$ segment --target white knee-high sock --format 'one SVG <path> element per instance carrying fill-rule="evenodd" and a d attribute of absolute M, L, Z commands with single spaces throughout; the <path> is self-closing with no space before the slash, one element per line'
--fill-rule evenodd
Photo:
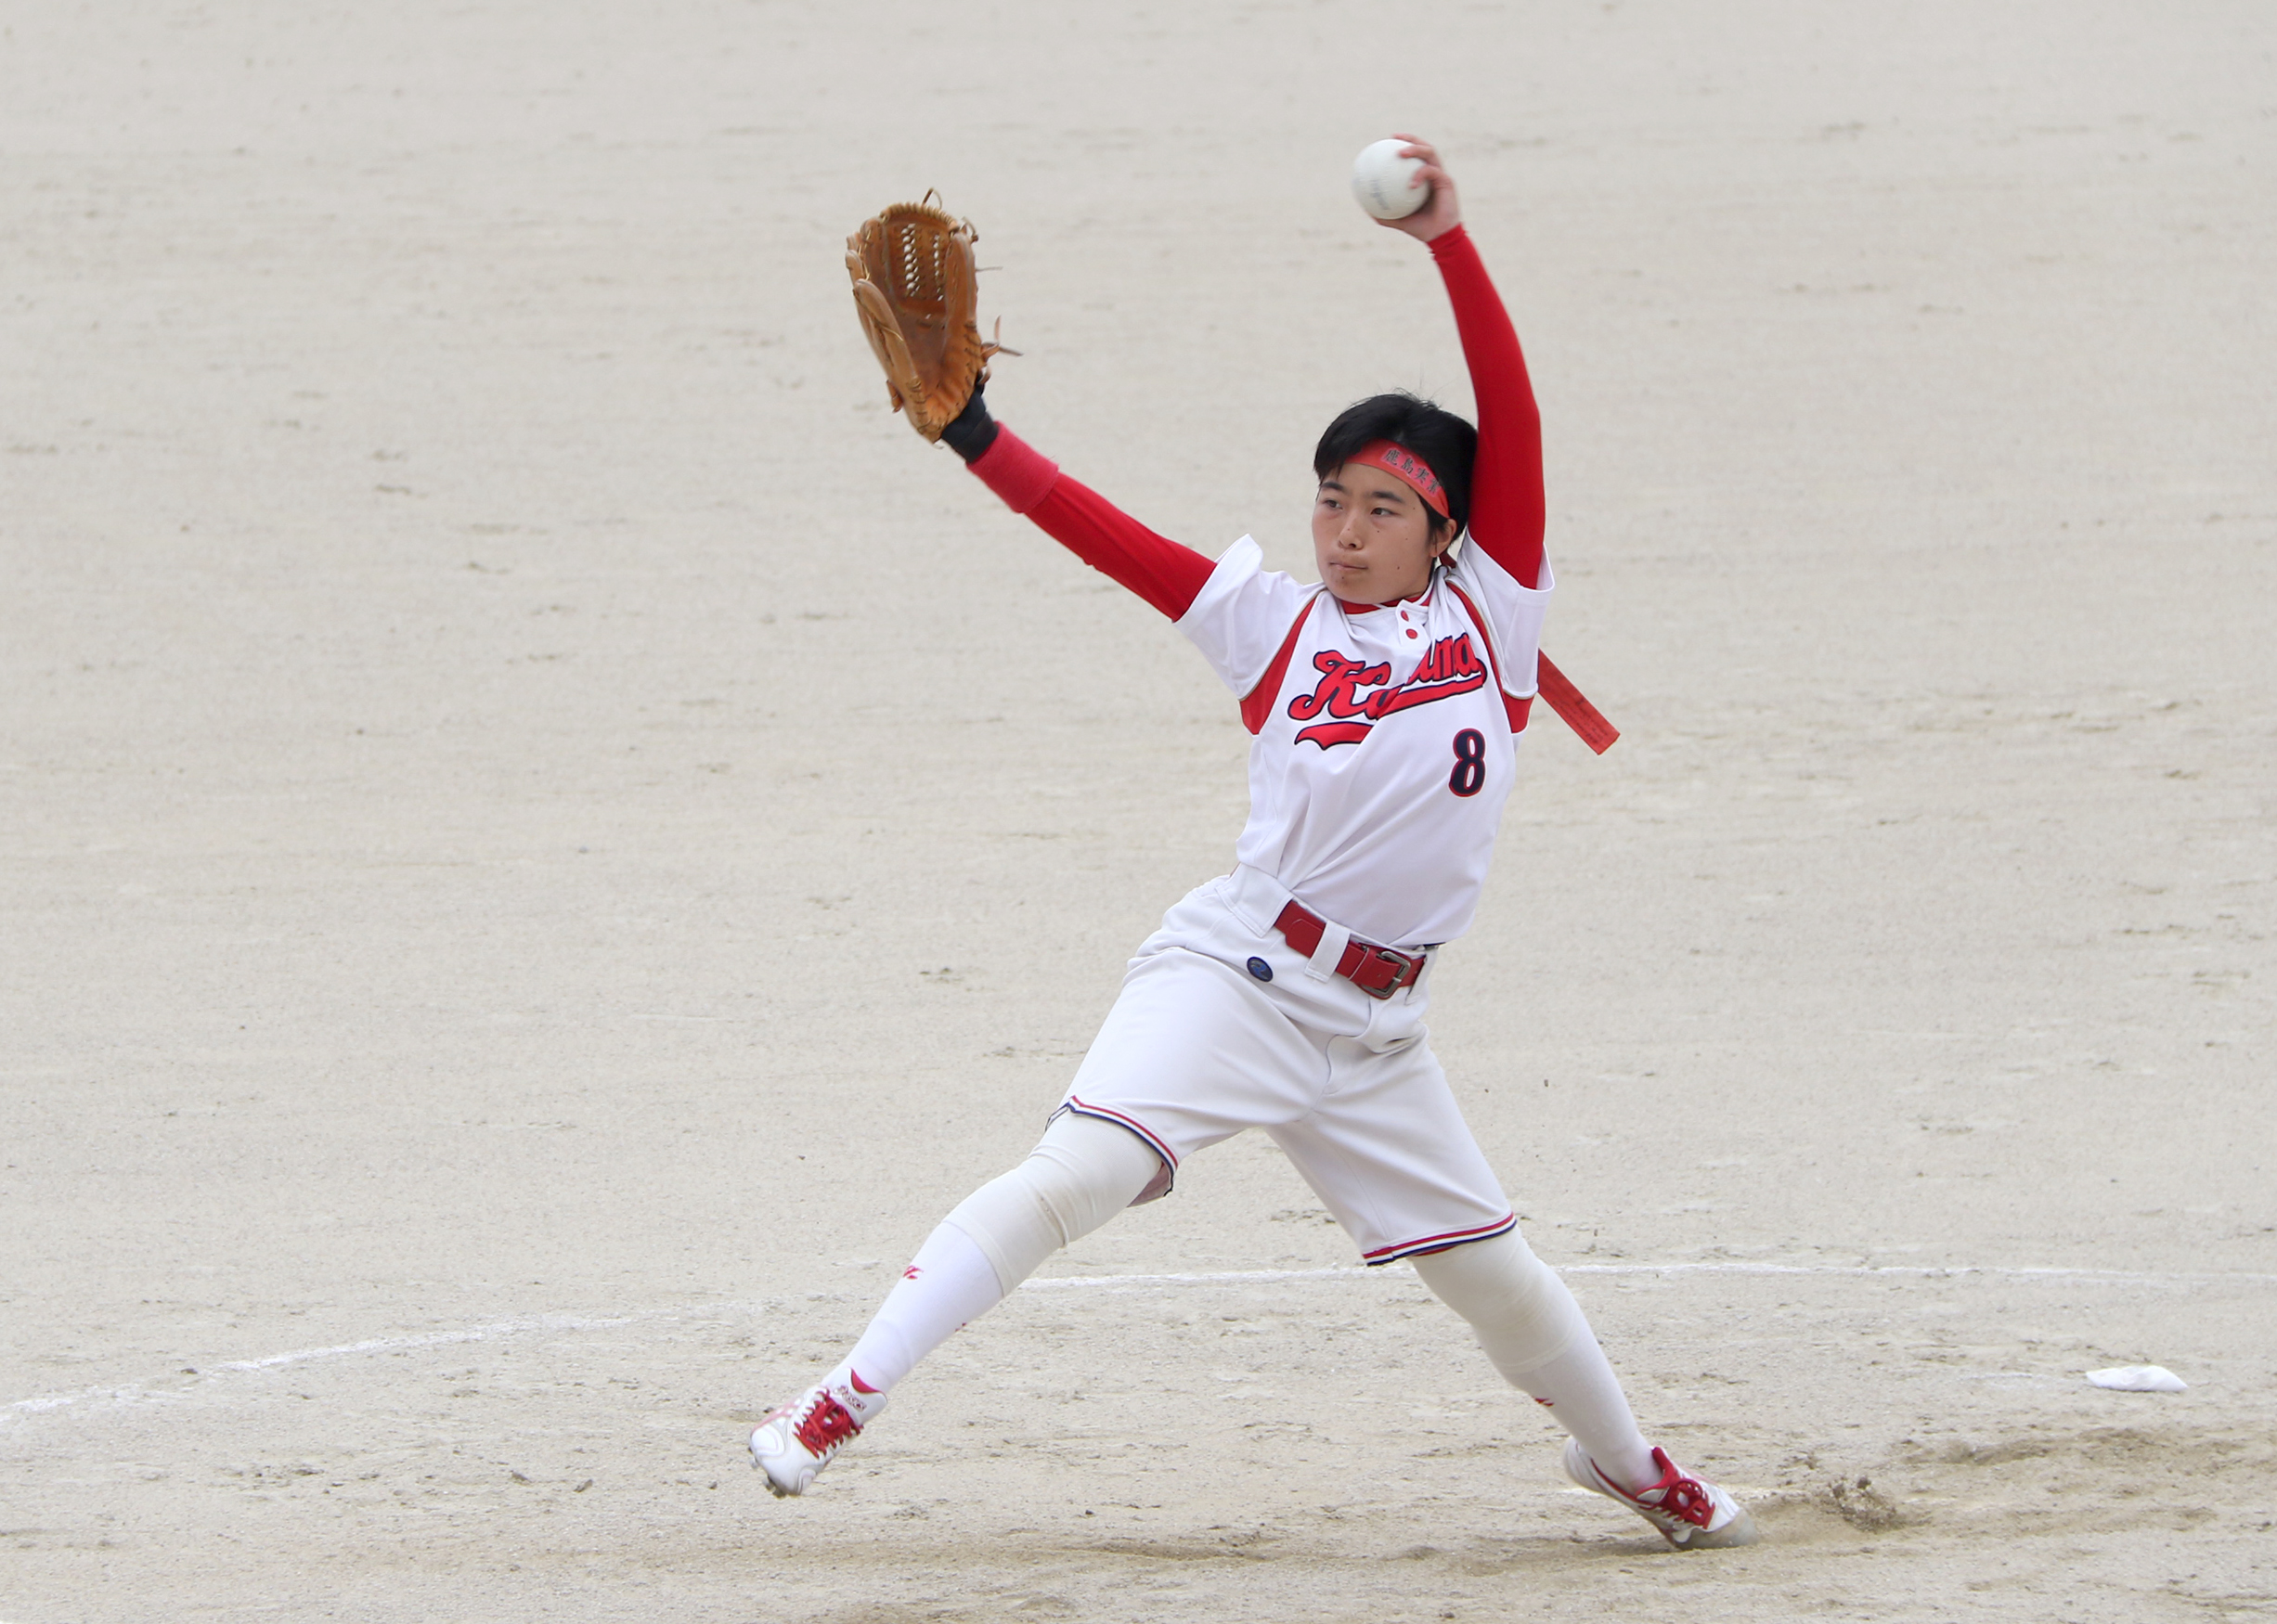
<path fill-rule="evenodd" d="M 1596 1337 L 1585 1328 L 1581 1338 L 1563 1353 L 1514 1379 L 1514 1383 L 1539 1402 L 1575 1437 L 1605 1476 L 1636 1493 L 1652 1486 L 1661 1476 L 1619 1383 Z"/>
<path fill-rule="evenodd" d="M 855 1395 L 858 1419 L 868 1416 L 860 1400 L 886 1393 L 948 1336 L 997 1304 L 1055 1250 L 1096 1230 L 1138 1195 L 1162 1166 L 1152 1149 L 1122 1127 L 1069 1113 L 1055 1118 L 1026 1162 L 970 1195 L 932 1232 L 848 1355 L 825 1380 Z"/>
<path fill-rule="evenodd" d="M 903 1273 L 844 1362 L 826 1379 L 834 1390 L 844 1384 L 861 1399 L 886 1393 L 925 1355 L 961 1327 L 996 1305 L 1005 1294 L 986 1254 L 961 1229 L 946 1221 L 936 1228 Z M 857 1405 L 858 1419 L 867 1419 L 862 1407 Z"/>
<path fill-rule="evenodd" d="M 1573 1436 L 1605 1474 L 1629 1488 L 1646 1489 L 1659 1476 L 1617 1379 L 1571 1292 L 1515 1231 L 1411 1260 L 1430 1289 L 1470 1323 L 1479 1341 L 1506 1380 L 1535 1398 Z"/>

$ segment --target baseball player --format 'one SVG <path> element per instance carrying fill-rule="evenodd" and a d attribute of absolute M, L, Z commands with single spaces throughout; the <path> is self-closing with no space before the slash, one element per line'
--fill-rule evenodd
<path fill-rule="evenodd" d="M 795 1495 L 885 1411 L 890 1392 L 935 1346 L 1001 1301 L 1048 1257 L 1129 1206 L 1165 1196 L 1185 1159 L 1248 1128 L 1269 1133 L 1373 1266 L 1404 1259 L 1471 1327 L 1496 1368 L 1567 1429 L 1563 1468 L 1572 1480 L 1640 1514 L 1679 1549 L 1744 1545 L 1757 1537 L 1744 1508 L 1647 1441 L 1572 1294 L 1520 1237 L 1511 1205 L 1460 1115 L 1423 1025 L 1433 962 L 1471 922 L 1535 690 L 1537 640 L 1554 580 L 1546 558 L 1539 419 L 1518 340 L 1461 219 L 1455 185 L 1430 144 L 1404 136 L 1431 196 L 1420 212 L 1385 224 L 1427 244 L 1444 281 L 1475 389 L 1478 426 L 1406 393 L 1378 394 L 1338 415 L 1318 442 L 1312 528 L 1319 582 L 1263 570 L 1260 547 L 1245 535 L 1214 561 L 1153 533 L 1074 480 L 991 418 L 978 392 L 940 434 L 1005 504 L 1169 617 L 1228 686 L 1250 734 L 1251 809 L 1231 870 L 1179 900 L 1129 965 L 1122 991 L 1032 1154 L 957 1206 L 925 1241 L 847 1357 L 751 1434 L 751 1454 L 776 1495 Z"/>

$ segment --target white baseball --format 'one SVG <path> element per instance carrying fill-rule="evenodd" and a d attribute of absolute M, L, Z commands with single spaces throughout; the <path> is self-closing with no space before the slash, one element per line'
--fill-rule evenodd
<path fill-rule="evenodd" d="M 1423 160 L 1399 156 L 1403 148 L 1411 144 L 1398 139 L 1383 139 L 1365 147 L 1354 160 L 1352 189 L 1364 211 L 1381 221 L 1403 218 L 1424 207 L 1430 196 L 1430 186 L 1410 187 L 1411 180 L 1423 166 Z"/>

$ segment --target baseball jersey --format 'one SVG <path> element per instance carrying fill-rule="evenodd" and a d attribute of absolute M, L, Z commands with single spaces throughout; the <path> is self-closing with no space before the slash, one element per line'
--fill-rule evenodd
<path fill-rule="evenodd" d="M 1438 566 L 1425 593 L 1392 604 L 1356 607 L 1279 572 L 1263 572 L 1259 546 L 1246 535 L 1223 556 L 1178 625 L 1236 696 L 1253 740 L 1249 754 L 1250 816 L 1236 845 L 1236 861 L 1277 877 L 1308 908 L 1377 944 L 1408 947 L 1450 941 L 1468 928 L 1487 872 L 1501 809 L 1515 781 L 1515 740 L 1528 721 L 1541 625 L 1553 581 L 1524 588 L 1482 550 L 1466 548 L 1455 563 Z"/>
<path fill-rule="evenodd" d="M 1005 427 L 970 467 L 1009 506 L 1177 623 L 1236 696 L 1250 733 L 1251 815 L 1237 845 L 1237 861 L 1274 876 L 1312 910 L 1381 946 L 1410 947 L 1452 940 L 1469 924 L 1488 867 L 1500 811 L 1515 779 L 1515 738 L 1529 718 L 1543 615 L 1553 583 L 1542 548 L 1545 514 L 1538 413 L 1516 334 L 1467 233 L 1459 226 L 1429 244 L 1447 288 L 1477 398 L 1479 439 L 1466 539 L 1417 598 L 1390 605 L 1344 604 L 1325 586 L 1263 570 L 1259 547 L 1246 535 L 1216 561 L 1153 532 L 1060 470 Z"/>

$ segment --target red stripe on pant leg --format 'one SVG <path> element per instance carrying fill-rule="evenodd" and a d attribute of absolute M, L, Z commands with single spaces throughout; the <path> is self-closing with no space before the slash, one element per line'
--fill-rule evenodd
<path fill-rule="evenodd" d="M 1058 1109 L 1107 1121 L 1122 1127 L 1139 1137 L 1154 1150 L 1174 1172 L 1180 1160 L 1157 1136 L 1134 1119 L 1108 1108 L 1089 1104 L 1070 1095 Z"/>
<path fill-rule="evenodd" d="M 1494 1237 L 1515 1227 L 1517 1220 L 1514 1213 L 1502 1219 L 1467 1231 L 1444 1232 L 1364 1253 L 1364 1263 L 1376 1266 L 1398 1260 L 1416 1252 L 1445 1247 Z"/>

